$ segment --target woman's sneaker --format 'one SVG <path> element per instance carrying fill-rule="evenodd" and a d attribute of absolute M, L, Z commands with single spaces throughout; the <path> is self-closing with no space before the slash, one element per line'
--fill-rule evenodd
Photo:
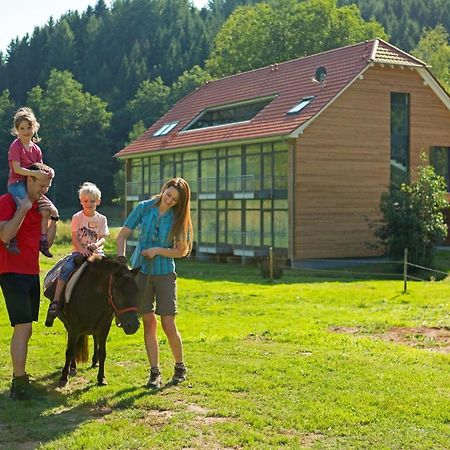
<path fill-rule="evenodd" d="M 184 363 L 176 363 L 174 369 L 174 374 L 172 378 L 172 383 L 174 384 L 178 384 L 186 380 L 187 369 Z"/>
<path fill-rule="evenodd" d="M 149 380 L 147 384 L 147 387 L 151 389 L 160 389 L 161 387 L 162 381 L 162 377 L 159 368 L 152 368 L 150 372 L 150 375 Z"/>

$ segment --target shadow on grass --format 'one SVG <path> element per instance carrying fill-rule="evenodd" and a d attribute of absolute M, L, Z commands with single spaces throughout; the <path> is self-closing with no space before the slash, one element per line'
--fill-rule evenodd
<path fill-rule="evenodd" d="M 58 382 L 61 371 L 57 371 L 32 379 L 32 384 L 36 395 L 34 399 L 22 401 L 9 399 L 9 387 L 0 393 L 0 448 L 36 448 L 43 444 L 50 443 L 74 431 L 86 422 L 102 418 L 118 410 L 131 408 L 136 401 L 143 397 L 155 395 L 171 386 L 167 385 L 159 390 L 152 391 L 141 385 L 129 387 L 112 392 L 106 387 L 97 386 L 95 382 L 88 382 L 83 376 L 86 371 L 92 371 L 91 367 L 79 371 L 82 385 L 77 380 L 78 375 L 70 379 L 68 387 L 58 389 Z M 83 402 L 80 397 L 94 389 L 105 390 L 104 395 L 99 395 Z"/>

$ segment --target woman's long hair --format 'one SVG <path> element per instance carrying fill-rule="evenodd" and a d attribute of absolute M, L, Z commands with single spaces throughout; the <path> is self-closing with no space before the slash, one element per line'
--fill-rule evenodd
<path fill-rule="evenodd" d="M 159 206 L 163 193 L 172 186 L 178 191 L 179 195 L 176 205 L 172 207 L 174 214 L 174 222 L 169 237 L 170 240 L 181 241 L 187 242 L 189 249 L 188 254 L 191 252 L 193 240 L 193 230 L 190 209 L 190 203 L 191 191 L 188 182 L 179 176 L 166 182 L 162 187 L 161 192 L 154 197 L 156 199 L 155 206 Z"/>

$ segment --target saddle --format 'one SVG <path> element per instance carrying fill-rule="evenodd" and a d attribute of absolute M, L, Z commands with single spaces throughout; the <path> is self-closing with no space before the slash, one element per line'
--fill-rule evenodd
<path fill-rule="evenodd" d="M 53 301 L 56 288 L 56 284 L 62 268 L 66 261 L 72 255 L 68 254 L 59 260 L 49 271 L 46 275 L 43 282 L 44 296 L 52 301 Z M 86 267 L 87 263 L 84 256 L 81 255 L 74 258 L 76 266 L 75 270 L 70 275 L 68 282 L 65 287 L 64 292 L 65 302 L 69 303 L 70 298 L 73 288 Z"/>

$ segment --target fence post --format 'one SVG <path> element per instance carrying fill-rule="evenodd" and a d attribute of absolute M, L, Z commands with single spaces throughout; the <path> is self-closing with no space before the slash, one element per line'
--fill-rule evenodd
<path fill-rule="evenodd" d="M 271 246 L 269 249 L 269 277 L 270 281 L 273 281 L 273 277 L 274 273 L 273 268 L 273 249 Z"/>
<path fill-rule="evenodd" d="M 404 283 L 403 288 L 403 294 L 406 293 L 407 289 L 407 272 L 408 254 L 408 248 L 405 248 L 404 251 L 404 256 L 403 275 L 403 279 Z"/>

